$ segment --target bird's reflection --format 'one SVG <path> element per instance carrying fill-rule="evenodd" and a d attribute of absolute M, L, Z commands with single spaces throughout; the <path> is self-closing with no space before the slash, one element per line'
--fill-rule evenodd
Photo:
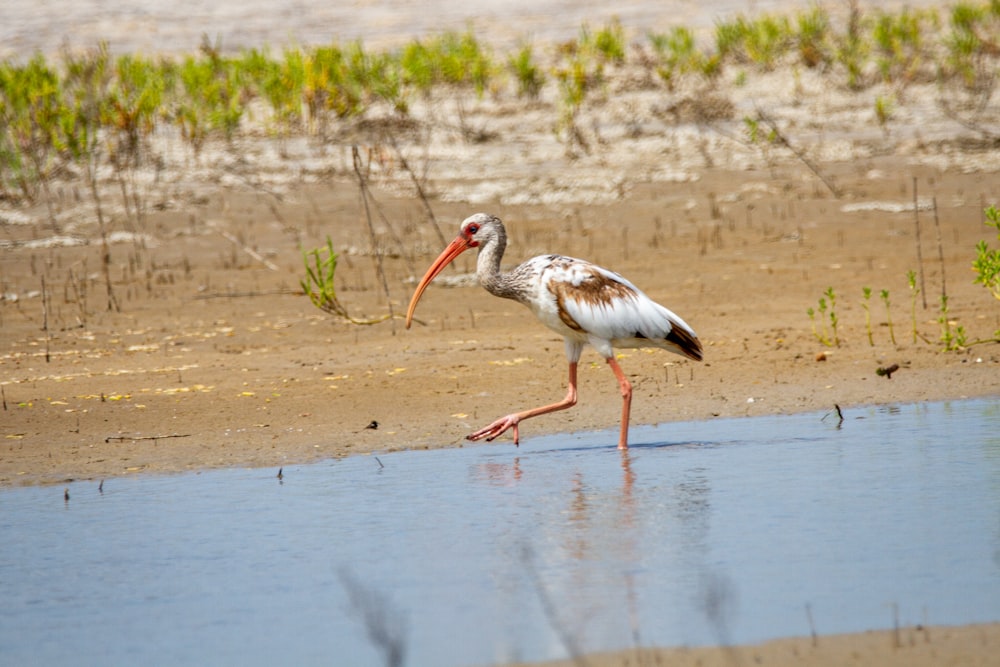
<path fill-rule="evenodd" d="M 520 458 L 516 457 L 509 463 L 490 462 L 479 464 L 473 467 L 472 474 L 473 478 L 487 483 L 492 486 L 505 487 L 512 486 L 521 480 L 523 474 L 521 469 Z"/>

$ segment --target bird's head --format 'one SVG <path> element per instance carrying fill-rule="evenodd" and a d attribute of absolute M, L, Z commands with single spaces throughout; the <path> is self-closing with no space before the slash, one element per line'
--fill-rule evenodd
<path fill-rule="evenodd" d="M 455 240 L 465 239 L 467 248 L 484 245 L 489 241 L 504 233 L 501 221 L 495 216 L 484 213 L 477 213 L 468 217 L 461 223 L 459 235 Z"/>
<path fill-rule="evenodd" d="M 406 328 L 410 327 L 416 306 L 422 294 L 433 279 L 450 263 L 462 253 L 470 248 L 482 246 L 499 237 L 505 237 L 501 221 L 497 217 L 484 213 L 477 213 L 464 220 L 461 224 L 459 234 L 444 250 L 432 264 L 418 284 L 408 307 L 405 324 Z"/>

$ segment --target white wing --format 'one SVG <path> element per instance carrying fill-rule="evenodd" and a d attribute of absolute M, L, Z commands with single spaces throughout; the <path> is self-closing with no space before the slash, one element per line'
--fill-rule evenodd
<path fill-rule="evenodd" d="M 611 356 L 613 347 L 661 347 L 692 358 L 701 359 L 701 347 L 694 332 L 680 317 L 651 299 L 621 275 L 585 261 L 561 256 L 544 256 L 530 261 L 540 273 L 539 286 L 548 293 L 549 299 L 540 298 L 529 304 L 543 322 L 566 337 L 582 342 L 589 342 L 604 356 Z"/>

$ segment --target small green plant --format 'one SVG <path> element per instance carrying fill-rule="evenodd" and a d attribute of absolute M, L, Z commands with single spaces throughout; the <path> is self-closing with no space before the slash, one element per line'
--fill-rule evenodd
<path fill-rule="evenodd" d="M 836 311 L 836 296 L 832 286 L 826 290 L 825 295 L 829 300 L 829 316 L 833 337 L 833 342 L 835 346 L 840 347 L 840 341 L 838 331 L 839 320 Z"/>
<path fill-rule="evenodd" d="M 773 157 L 773 150 L 774 146 L 780 143 L 779 135 L 776 127 L 770 126 L 758 115 L 757 117 L 743 116 L 744 131 L 748 143 L 759 148 L 761 152 L 762 157 L 766 163 L 771 164 Z"/>
<path fill-rule="evenodd" d="M 912 337 L 912 342 L 916 344 L 918 337 L 916 311 L 917 296 L 921 293 L 916 281 L 916 272 L 910 269 L 907 273 L 907 280 L 911 298 L 911 315 Z"/>
<path fill-rule="evenodd" d="M 151 151 L 150 139 L 162 114 L 162 100 L 167 83 L 166 68 L 152 60 L 130 55 L 121 55 L 112 64 L 113 76 L 102 106 L 101 121 L 110 132 L 108 155 L 121 191 L 126 216 L 137 230 L 145 220 L 145 191 L 139 183 L 139 170 L 148 163 Z"/>
<path fill-rule="evenodd" d="M 50 223 L 57 230 L 53 195 L 50 190 L 50 180 L 58 165 L 58 156 L 63 149 L 62 122 L 70 114 L 63 100 L 63 87 L 60 75 L 39 53 L 22 66 L 4 65 L 0 70 L 0 194 L 5 190 L 5 184 L 16 186 L 27 200 L 35 201 L 40 191 L 48 208 Z"/>
<path fill-rule="evenodd" d="M 888 289 L 883 289 L 880 293 L 881 300 L 883 301 L 886 311 L 887 324 L 891 340 L 894 346 L 896 344 L 896 340 L 894 334 L 894 330 L 891 315 L 890 293 Z"/>
<path fill-rule="evenodd" d="M 208 137 L 217 132 L 222 134 L 228 141 L 232 140 L 238 128 L 244 109 L 231 64 L 221 57 L 216 49 L 204 43 L 202 50 L 204 58 L 186 57 L 177 69 L 183 90 L 174 113 L 175 122 L 179 125 L 183 136 L 191 145 L 195 155 L 199 155 Z"/>
<path fill-rule="evenodd" d="M 876 120 L 883 132 L 888 133 L 888 123 L 891 119 L 894 108 L 894 102 L 892 96 L 877 95 L 875 101 L 874 108 Z"/>
<path fill-rule="evenodd" d="M 361 319 L 350 316 L 346 308 L 338 299 L 335 288 L 335 276 L 338 256 L 333 247 L 332 241 L 328 236 L 326 246 L 303 252 L 303 261 L 307 276 L 300 280 L 300 285 L 314 306 L 325 312 L 337 316 L 355 325 L 374 325 L 392 318 L 392 313 L 369 319 Z"/>
<path fill-rule="evenodd" d="M 624 31 L 620 22 L 615 18 L 608 24 L 600 28 L 593 35 L 585 25 L 582 31 L 581 41 L 585 43 L 605 61 L 618 65 L 623 64 L 626 56 Z"/>
<path fill-rule="evenodd" d="M 996 1 L 994 0 L 988 5 L 961 1 L 951 8 L 951 31 L 944 41 L 947 51 L 946 62 L 949 74 L 959 77 L 968 91 L 988 97 L 995 85 L 995 65 L 992 64 L 998 45 L 996 37 L 1000 16 Z"/>
<path fill-rule="evenodd" d="M 813 333 L 819 342 L 829 347 L 841 345 L 837 331 L 839 321 L 835 311 L 836 301 L 836 296 L 832 287 L 829 287 L 818 302 L 818 309 L 808 308 L 806 312 L 810 319 Z M 827 328 L 827 321 L 830 321 L 830 329 Z"/>
<path fill-rule="evenodd" d="M 509 58 L 508 63 L 516 78 L 518 86 L 518 96 L 537 99 L 545 82 L 545 76 L 534 61 L 533 50 L 531 44 L 524 44 L 517 53 Z"/>
<path fill-rule="evenodd" d="M 986 241 L 982 240 L 977 245 L 977 257 L 973 262 L 972 267 L 977 275 L 974 282 L 982 285 L 989 290 L 995 298 L 1000 299 L 1000 249 L 991 248 Z M 1000 239 L 1000 211 L 994 206 L 990 206 L 983 211 L 986 218 L 985 224 L 996 229 L 998 233 L 998 239 Z"/>
<path fill-rule="evenodd" d="M 721 58 L 733 58 L 737 63 L 752 64 L 762 71 L 771 71 L 784 54 L 791 50 L 796 38 L 789 19 L 785 16 L 765 15 L 752 20 L 740 15 L 733 21 L 717 23 L 715 32 L 716 46 Z"/>
<path fill-rule="evenodd" d="M 351 77 L 349 68 L 350 62 L 348 54 L 337 46 L 326 46 L 312 49 L 306 54 L 303 89 L 304 101 L 309 114 L 310 130 L 321 138 L 326 138 L 331 120 L 347 118 L 361 113 L 362 89 L 356 80 Z"/>
<path fill-rule="evenodd" d="M 862 34 L 862 16 L 858 0 L 849 0 L 849 14 L 846 33 L 836 35 L 835 60 L 846 72 L 847 78 L 846 82 L 848 87 L 853 90 L 861 90 L 866 84 L 864 70 L 868 54 L 868 44 Z"/>
<path fill-rule="evenodd" d="M 879 12 L 874 20 L 873 37 L 878 54 L 877 65 L 884 81 L 905 84 L 913 80 L 919 72 L 924 57 L 923 27 L 924 23 L 933 20 L 936 14 L 931 12 L 914 11 L 904 7 L 900 12 Z"/>
<path fill-rule="evenodd" d="M 867 287 L 862 287 L 863 299 L 862 303 L 865 313 L 866 332 L 870 346 L 874 346 L 873 335 L 871 324 L 870 301 L 872 293 L 872 288 L 865 286 Z"/>
<path fill-rule="evenodd" d="M 684 26 L 676 26 L 667 33 L 650 33 L 649 39 L 657 58 L 656 72 L 669 88 L 673 87 L 682 75 L 699 71 L 709 77 L 718 72 L 719 58 L 714 56 L 706 56 L 697 48 L 694 33 Z"/>
<path fill-rule="evenodd" d="M 303 251 L 303 259 L 307 277 L 299 281 L 304 292 L 310 299 L 314 306 L 325 312 L 347 319 L 349 317 L 346 309 L 339 301 L 336 294 L 335 283 L 335 275 L 338 255 L 333 248 L 332 240 L 327 236 L 326 248 L 317 248 L 307 251 Z"/>
<path fill-rule="evenodd" d="M 824 66 L 830 62 L 829 47 L 828 43 L 830 26 L 829 16 L 825 10 L 818 6 L 814 6 L 810 11 L 799 14 L 797 18 L 797 31 L 795 35 L 796 47 L 798 51 L 800 60 L 810 69 Z"/>
<path fill-rule="evenodd" d="M 967 340 L 967 336 L 963 326 L 957 325 L 952 331 L 952 323 L 949 318 L 948 299 L 948 295 L 942 294 L 938 321 L 941 326 L 941 341 L 944 345 L 944 351 L 957 351 L 962 349 L 966 346 Z"/>
<path fill-rule="evenodd" d="M 830 346 L 830 342 L 825 327 L 825 318 L 824 316 L 826 307 L 825 300 L 820 299 L 819 327 L 817 324 L 817 313 L 815 309 L 811 307 L 807 308 L 806 312 L 810 320 L 814 337 L 823 345 Z"/>
<path fill-rule="evenodd" d="M 495 67 L 491 54 L 477 39 L 471 31 L 461 33 L 449 31 L 425 41 L 415 40 L 405 47 L 399 57 L 399 63 L 404 81 L 427 95 L 435 84 L 443 84 L 461 87 L 473 86 L 478 96 L 482 96 L 489 86 Z"/>

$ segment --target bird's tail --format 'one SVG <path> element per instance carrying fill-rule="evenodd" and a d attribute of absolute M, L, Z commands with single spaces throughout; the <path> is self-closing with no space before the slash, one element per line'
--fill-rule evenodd
<path fill-rule="evenodd" d="M 693 330 L 681 324 L 674 322 L 671 327 L 670 332 L 666 335 L 665 339 L 670 345 L 671 350 L 681 355 L 696 361 L 703 361 L 703 350 L 701 342 Z"/>

